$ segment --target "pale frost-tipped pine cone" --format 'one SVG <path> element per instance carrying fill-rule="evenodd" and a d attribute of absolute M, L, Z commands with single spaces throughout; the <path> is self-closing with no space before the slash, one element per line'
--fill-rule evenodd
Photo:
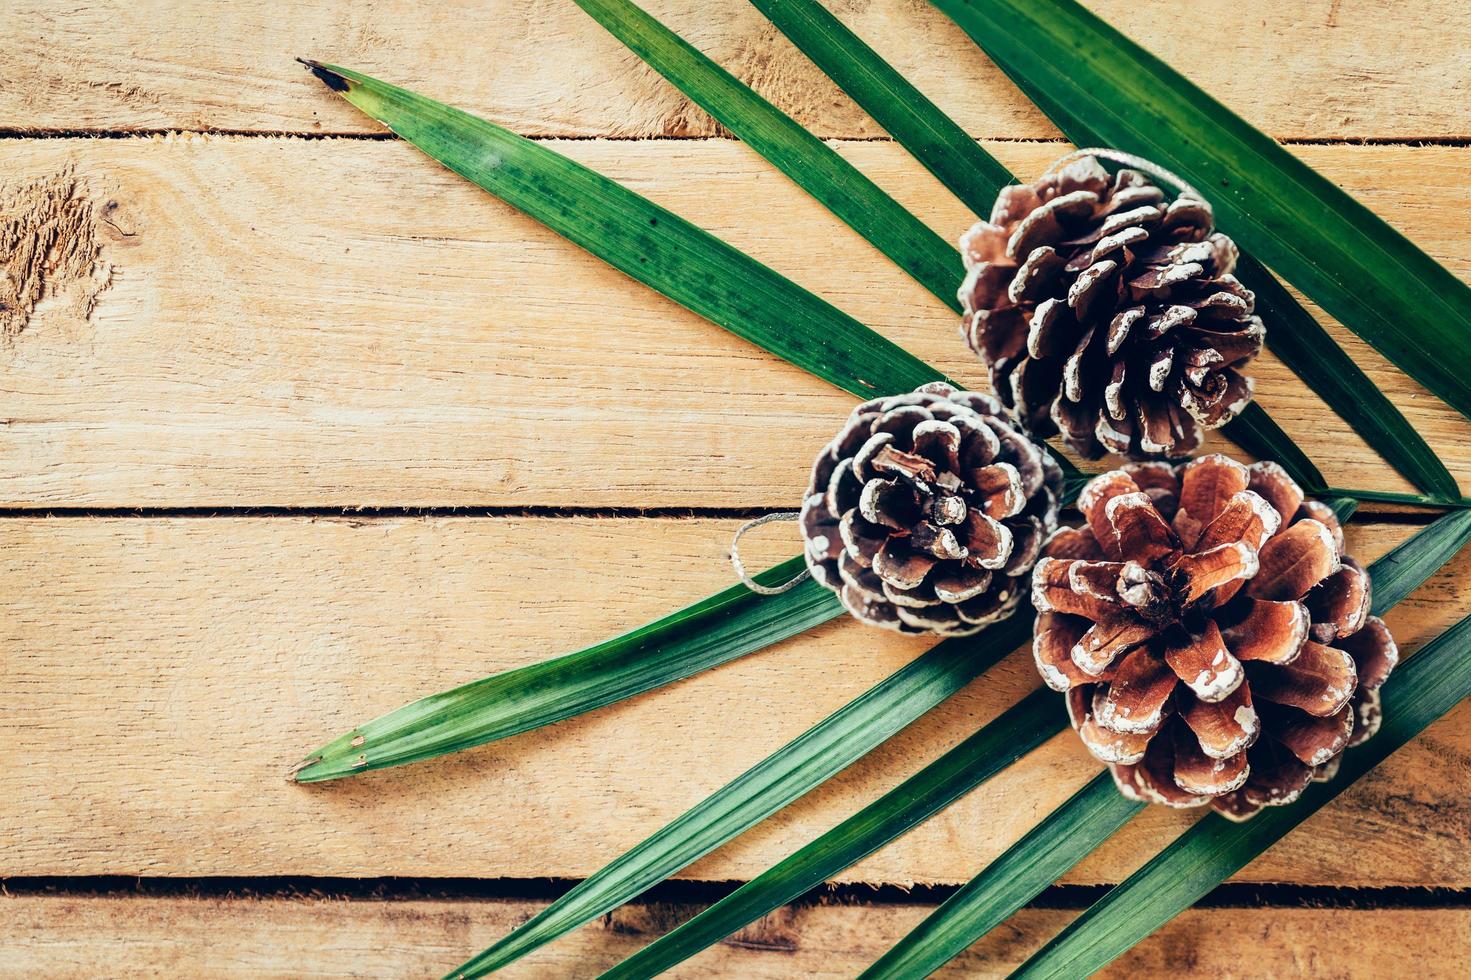
<path fill-rule="evenodd" d="M 1132 464 L 1092 479 L 1077 499 L 1087 523 L 1079 529 L 1061 529 L 1049 539 L 1033 574 L 1033 602 L 1039 612 L 1033 651 L 1046 684 L 1066 693 L 1071 722 L 1090 751 L 1109 766 L 1121 791 L 1132 797 L 1177 806 L 1209 805 L 1238 820 L 1266 806 L 1293 802 L 1313 778 L 1331 774 L 1343 749 L 1373 735 L 1381 716 L 1378 689 L 1398 661 L 1396 645 L 1382 621 L 1370 615 L 1370 578 L 1361 566 L 1343 554 L 1343 533 L 1331 507 L 1307 499 L 1276 463 L 1242 464 L 1214 454 L 1177 466 L 1157 462 Z"/>
<path fill-rule="evenodd" d="M 1188 455 L 1200 447 L 1204 430 L 1220 426 L 1241 412 L 1252 397 L 1252 382 L 1241 370 L 1261 349 L 1265 330 L 1254 310 L 1254 295 L 1232 275 L 1238 252 L 1229 238 L 1214 231 L 1211 206 L 1188 193 L 1168 202 L 1164 191 L 1138 170 L 1123 169 L 1112 175 L 1088 155 L 1029 185 L 1003 188 L 990 219 L 976 224 L 960 240 L 967 275 L 959 293 L 964 309 L 963 334 L 989 369 L 994 391 L 1034 434 L 1044 438 L 1060 431 L 1068 446 L 1088 459 L 1108 452 L 1135 458 Z"/>
<path fill-rule="evenodd" d="M 860 405 L 815 462 L 800 517 L 807 561 L 816 581 L 836 591 L 847 609 L 860 621 L 906 632 L 963 635 L 975 632 L 1011 612 L 1027 589 L 1027 576 L 1043 542 L 1056 526 L 1063 474 L 1047 449 L 1027 437 L 994 398 L 933 382 L 904 395 L 875 399 Z"/>

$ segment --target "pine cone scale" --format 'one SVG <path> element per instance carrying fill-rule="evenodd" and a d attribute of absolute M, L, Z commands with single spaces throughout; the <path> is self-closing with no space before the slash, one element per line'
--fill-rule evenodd
<path fill-rule="evenodd" d="M 1199 700 L 1207 703 L 1221 701 L 1237 689 L 1246 676 L 1242 665 L 1229 651 L 1216 624 L 1208 620 L 1204 629 L 1198 637 L 1182 633 L 1178 641 L 1167 646 L 1164 659 L 1179 680 L 1189 688 Z"/>
<path fill-rule="evenodd" d="M 1239 684 L 1236 689 L 1218 701 L 1190 700 L 1180 709 L 1182 719 L 1195 735 L 1204 753 L 1214 759 L 1222 760 L 1234 757 L 1254 743 L 1261 730 L 1261 724 L 1252 701 L 1250 688 Z"/>

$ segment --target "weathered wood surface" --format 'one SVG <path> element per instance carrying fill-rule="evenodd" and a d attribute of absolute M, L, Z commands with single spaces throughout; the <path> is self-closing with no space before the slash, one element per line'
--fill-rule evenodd
<path fill-rule="evenodd" d="M 188 137 L 163 139 L 0 141 L 0 168 L 9 184 L 0 205 L 29 235 L 63 228 L 71 248 L 58 265 L 18 264 L 10 275 L 23 283 L 47 270 L 54 294 L 30 316 L 0 313 L 0 503 L 11 506 L 360 505 L 790 506 L 799 496 L 814 452 L 838 427 L 854 399 L 682 310 L 396 142 Z M 559 141 L 554 146 L 665 204 L 771 264 L 960 380 L 984 386 L 984 372 L 958 339 L 954 315 L 739 143 L 717 141 Z M 1300 146 L 1295 151 L 1374 207 L 1463 277 L 1471 277 L 1471 219 L 1456 189 L 1471 170 L 1471 147 Z M 1269 354 L 1256 370 L 1261 402 L 1341 486 L 1403 490 L 1407 485 Z M 1471 425 L 1341 329 L 1336 334 L 1471 488 Z M 891 143 L 841 143 L 838 149 L 949 238 L 967 225 L 962 207 Z M 1014 170 L 1034 175 L 1059 153 L 1056 144 L 992 144 Z"/>
<path fill-rule="evenodd" d="M 269 3 L 90 2 L 60 5 L 42 0 L 8 0 L 8 42 L 1 57 L 0 126 L 57 130 L 156 128 L 315 132 L 372 132 L 373 125 L 306 80 L 292 57 L 305 56 L 351 66 L 458 104 L 530 134 L 640 137 L 710 135 L 711 120 L 566 0 L 488 0 L 427 4 L 404 0 L 312 0 L 291 5 L 289 17 Z M 1471 72 L 1471 8 L 1454 0 L 1420 3 L 1325 0 L 1200 0 L 1179 8 L 1127 0 L 1088 0 L 1089 7 L 1278 138 L 1413 138 L 1467 136 L 1464 83 Z M 955 26 L 926 2 L 833 0 L 833 11 L 978 137 L 1044 138 L 1057 133 Z M 748 4 L 649 0 L 645 8 L 823 136 L 874 136 L 882 133 Z"/>
<path fill-rule="evenodd" d="M 507 900 L 377 901 L 20 896 L 0 899 L 0 974 L 50 979 L 150 974 L 253 978 L 424 977 L 442 974 L 462 962 L 466 950 L 482 948 L 540 908 L 540 903 Z M 1405 976 L 1410 968 L 1423 980 L 1457 980 L 1465 975 L 1451 958 L 1420 954 L 1457 948 L 1471 929 L 1471 909 L 1231 909 L 1189 911 L 1096 976 L 1109 980 L 1147 976 L 1376 978 Z M 779 910 L 672 971 L 671 978 L 849 978 L 862 971 L 933 909 L 918 905 L 809 905 Z M 692 913 L 691 906 L 659 905 L 627 907 L 518 962 L 499 975 L 518 980 L 594 977 Z M 1076 914 L 1061 910 L 1023 910 L 936 976 L 1001 978 Z"/>
<path fill-rule="evenodd" d="M 735 522 L 719 520 L 504 519 L 52 519 L 0 521 L 0 645 L 6 652 L 7 701 L 0 727 L 0 874 L 463 876 L 521 878 L 585 876 L 916 655 L 926 644 L 840 621 L 750 658 L 620 706 L 445 759 L 310 788 L 288 784 L 283 773 L 303 753 L 358 722 L 455 683 L 541 659 L 638 624 L 727 584 L 730 572 L 720 556 Z M 1459 709 L 1243 873 L 1247 880 L 1364 885 L 1471 885 L 1471 704 Z M 1029 654 L 1022 650 L 821 791 L 687 870 L 687 878 L 728 881 L 754 875 L 900 780 L 1038 685 Z M 1066 732 L 961 803 L 840 877 L 851 882 L 963 882 L 1098 769 Z M 1391 615 L 1400 642 L 1412 650 L 1465 614 L 1468 554 Z M 1076 882 L 1117 881 L 1197 816 L 1154 808 L 1067 879 Z M 1403 524 L 1351 528 L 1351 548 L 1368 561 L 1411 532 Z M 793 544 L 773 534 L 764 544 L 790 553 Z"/>
<path fill-rule="evenodd" d="M 918 653 L 924 645 L 840 623 L 669 689 L 552 728 L 420 766 L 307 789 L 281 779 L 299 753 L 352 724 L 427 692 L 603 638 L 726 585 L 727 520 L 198 518 L 47 519 L 13 510 L 59 507 L 760 507 L 789 505 L 851 399 L 681 311 L 391 140 L 294 138 L 381 132 L 303 73 L 291 56 L 323 57 L 414 87 L 538 137 L 586 137 L 549 144 L 694 219 L 966 382 L 982 383 L 947 310 L 740 145 L 719 137 L 710 120 L 566 0 L 261 4 L 0 0 L 0 239 L 21 246 L 0 254 L 0 513 L 0 759 L 0 875 L 581 877 Z M 1298 153 L 1470 280 L 1471 227 L 1460 192 L 1471 169 L 1471 6 L 1446 0 L 1207 0 L 1185 5 L 1084 1 Z M 0 897 L 0 975 L 428 976 L 492 941 L 538 907 L 525 901 L 309 901 L 75 895 Z M 1318 885 L 1471 887 L 1471 706 L 1462 706 L 1253 865 L 1242 880 Z M 1466 976 L 1466 909 L 1285 909 L 1194 910 L 1123 959 L 1108 976 L 1364 976 Z M 969 216 L 746 4 L 648 0 L 650 10 L 823 136 L 948 239 Z M 1056 131 L 954 27 L 924 2 L 832 0 L 833 9 L 1019 174 L 1034 175 L 1061 151 Z M 684 875 L 707 880 L 748 878 L 906 776 L 1037 684 L 1027 656 L 1019 653 L 868 759 Z M 961 882 L 1097 769 L 1066 734 L 908 837 L 845 873 L 843 881 Z M 692 963 L 683 976 L 853 976 L 929 910 L 883 904 L 785 910 Z M 1258 367 L 1262 402 L 1339 485 L 1402 490 L 1405 485 L 1268 356 Z M 512 976 L 591 976 L 683 914 L 657 905 L 621 911 L 516 965 Z M 1471 428 L 1337 327 L 1331 329 L 1471 488 Z M 1149 811 L 1066 880 L 1115 882 L 1192 820 L 1192 816 Z M 1462 557 L 1392 616 L 1405 647 L 1414 649 L 1467 612 Z M 1025 910 L 955 965 L 956 975 L 1002 975 L 1073 913 Z M 1370 521 L 1351 532 L 1357 552 L 1373 558 L 1413 529 Z M 759 543 L 774 558 L 796 550 L 774 533 Z M 234 132 L 91 140 L 166 130 Z"/>

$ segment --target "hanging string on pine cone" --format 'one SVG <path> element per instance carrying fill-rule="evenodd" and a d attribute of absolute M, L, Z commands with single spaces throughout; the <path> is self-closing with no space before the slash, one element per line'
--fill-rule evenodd
<path fill-rule="evenodd" d="M 1370 577 L 1356 561 L 1343 555 L 1343 532 L 1331 508 L 1311 499 L 1274 463 L 1243 464 L 1212 454 L 1177 466 L 1161 462 L 1131 464 L 1092 479 L 1077 498 L 1085 526 L 1059 530 L 1048 540 L 1033 575 L 1036 664 L 1046 684 L 1066 693 L 1070 719 L 1089 751 L 1109 766 L 1122 793 L 1130 797 L 1180 807 L 1210 805 L 1231 819 L 1245 819 L 1265 806 L 1292 803 L 1313 779 L 1331 778 L 1343 749 L 1372 737 L 1380 722 L 1379 688 L 1399 660 L 1396 644 L 1382 621 L 1370 615 Z"/>
<path fill-rule="evenodd" d="M 1108 452 L 1136 459 L 1187 456 L 1201 446 L 1205 430 L 1219 427 L 1241 412 L 1253 396 L 1252 380 L 1240 370 L 1260 351 L 1266 329 L 1254 311 L 1254 295 L 1231 274 L 1239 253 L 1229 237 L 1214 231 L 1212 209 L 1202 195 L 1172 173 L 1134 155 L 1093 147 L 1063 156 L 1036 183 L 1003 188 L 989 220 L 977 223 L 959 241 L 967 274 L 958 295 L 964 307 L 963 335 L 988 368 L 995 393 L 1039 439 L 1060 433 L 1070 448 L 1090 460 Z M 1149 174 L 1181 189 L 1171 202 Z M 1125 165 L 1111 176 L 1099 162 L 1100 156 Z"/>
<path fill-rule="evenodd" d="M 856 407 L 843 428 L 817 457 L 799 517 L 807 564 L 815 580 L 835 592 L 852 615 L 865 623 L 908 633 L 971 635 L 1015 609 L 1043 542 L 1057 526 L 1063 474 L 1047 448 L 1028 437 L 996 398 L 932 382 L 908 394 L 870 400 Z"/>

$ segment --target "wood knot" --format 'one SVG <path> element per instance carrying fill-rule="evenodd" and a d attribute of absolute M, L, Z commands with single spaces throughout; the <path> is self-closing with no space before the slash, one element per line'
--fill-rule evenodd
<path fill-rule="evenodd" d="M 83 323 L 91 317 L 99 295 L 109 286 L 113 269 L 101 258 L 103 213 L 71 166 L 24 184 L 0 186 L 0 341 L 11 341 L 26 329 L 40 308 L 53 308 Z"/>

